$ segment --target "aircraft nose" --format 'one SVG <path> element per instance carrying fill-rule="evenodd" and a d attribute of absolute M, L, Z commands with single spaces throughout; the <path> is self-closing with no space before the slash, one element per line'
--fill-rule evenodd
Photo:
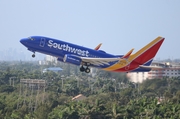
<path fill-rule="evenodd" d="M 23 45 L 26 44 L 27 40 L 25 39 L 21 39 L 20 41 Z"/>

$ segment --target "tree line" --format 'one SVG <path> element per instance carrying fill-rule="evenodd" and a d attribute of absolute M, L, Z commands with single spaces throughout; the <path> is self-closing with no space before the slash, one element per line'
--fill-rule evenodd
<path fill-rule="evenodd" d="M 40 119 L 131 119 L 148 118 L 157 119 L 168 118 L 173 119 L 180 118 L 180 88 L 179 86 L 180 82 L 179 78 L 171 78 L 165 77 L 161 79 L 155 79 L 147 80 L 140 84 L 130 82 L 124 73 L 114 73 L 98 70 L 93 78 L 92 76 L 78 71 L 78 67 L 71 65 L 67 65 L 60 63 L 55 65 L 64 69 L 61 73 L 50 72 L 42 73 L 42 69 L 53 66 L 54 65 L 45 65 L 41 66 L 34 62 L 0 62 L 0 118 L 27 119 L 33 119 L 31 118 Z M 39 94 L 38 97 L 34 90 L 32 94 L 28 93 L 26 95 L 20 96 L 20 79 L 26 79 L 26 78 L 47 80 L 48 84 L 45 90 L 45 98 L 44 102 L 38 101 L 38 106 L 32 109 L 29 105 L 32 100 L 30 99 L 34 99 L 41 100 L 43 96 Z M 72 101 L 72 98 L 79 94 L 83 94 L 87 98 L 81 101 Z M 14 80 L 14 85 L 10 84 L 10 77 L 16 77 Z"/>

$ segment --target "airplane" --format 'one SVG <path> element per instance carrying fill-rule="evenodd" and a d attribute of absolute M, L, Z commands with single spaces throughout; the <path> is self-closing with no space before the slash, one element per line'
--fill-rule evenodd
<path fill-rule="evenodd" d="M 89 73 L 91 71 L 89 67 L 94 67 L 99 68 L 103 70 L 115 72 L 147 72 L 151 70 L 153 68 L 159 68 L 157 67 L 150 66 L 150 65 L 163 42 L 165 38 L 159 36 L 141 49 L 135 53 L 133 55 L 132 53 L 134 49 L 131 49 L 127 54 L 123 55 L 115 55 L 107 53 L 104 51 L 99 49 L 102 44 L 100 44 L 94 49 L 89 48 L 70 43 L 52 38 L 41 36 L 32 36 L 30 37 L 21 39 L 20 41 L 29 51 L 33 52 L 32 57 L 35 57 L 35 52 L 37 52 L 57 57 L 57 60 L 65 63 L 69 63 L 80 66 L 80 71 L 83 72 Z"/>

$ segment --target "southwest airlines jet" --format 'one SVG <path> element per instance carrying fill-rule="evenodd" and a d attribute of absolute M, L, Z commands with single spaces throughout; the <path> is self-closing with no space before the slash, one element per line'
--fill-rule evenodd
<path fill-rule="evenodd" d="M 80 71 L 83 72 L 89 73 L 90 72 L 90 68 L 88 67 L 93 67 L 100 68 L 107 71 L 122 72 L 147 72 L 151 70 L 153 68 L 157 68 L 150 66 L 150 65 L 157 52 L 159 49 L 165 38 L 161 37 L 158 37 L 138 51 L 136 53 L 132 54 L 132 53 L 134 49 L 131 49 L 127 54 L 123 55 L 115 55 L 104 52 L 106 51 L 99 50 L 101 44 L 100 44 L 94 49 L 87 48 L 85 47 L 70 43 L 60 40 L 58 40 L 51 38 L 40 36 L 30 36 L 32 37 L 25 38 L 20 40 L 20 41 L 28 50 L 33 52 L 32 58 L 33 57 L 35 57 L 35 52 L 38 52 L 56 57 L 57 57 L 57 60 L 67 63 L 69 63 L 80 66 Z"/>

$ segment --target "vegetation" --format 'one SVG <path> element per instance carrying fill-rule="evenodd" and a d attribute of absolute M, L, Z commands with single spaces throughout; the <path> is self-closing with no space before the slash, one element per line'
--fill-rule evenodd
<path fill-rule="evenodd" d="M 0 118 L 13 119 L 33 119 L 31 118 L 38 119 L 132 119 L 146 118 L 149 119 L 163 119 L 161 118 L 175 119 L 180 118 L 180 79 L 176 78 L 168 78 L 147 80 L 140 84 L 136 84 L 128 81 L 126 74 L 122 73 L 114 73 L 102 71 L 96 71 L 96 75 L 92 76 L 78 71 L 78 67 L 71 65 L 62 64 L 60 63 L 55 65 L 65 69 L 60 73 L 50 72 L 42 73 L 42 69 L 49 67 L 54 66 L 54 64 L 48 65 L 39 65 L 35 62 L 0 62 Z M 26 85 L 20 84 L 20 79 L 28 79 L 26 78 L 37 79 L 47 80 L 48 84 L 46 87 L 45 92 L 41 89 L 39 93 L 37 90 L 33 90 Z M 82 94 L 88 98 L 81 101 L 72 101 L 71 98 L 79 94 Z M 23 91 L 20 89 L 23 88 Z"/>

